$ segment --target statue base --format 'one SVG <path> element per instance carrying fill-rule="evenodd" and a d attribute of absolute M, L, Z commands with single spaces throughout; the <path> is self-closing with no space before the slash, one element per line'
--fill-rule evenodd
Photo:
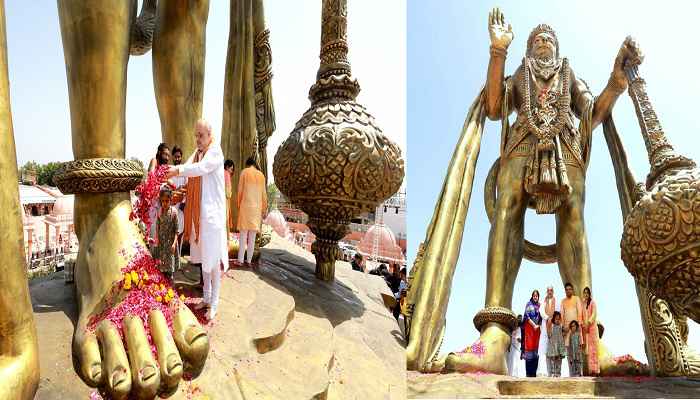
<path fill-rule="evenodd" d="M 484 398 L 519 397 L 542 398 L 550 397 L 583 398 L 603 397 L 626 398 L 694 398 L 700 390 L 700 380 L 685 378 L 623 377 L 615 378 L 611 377 L 601 378 L 586 377 L 568 378 L 549 378 L 545 377 L 529 378 L 517 378 L 508 376 L 488 374 L 425 374 L 409 371 L 407 375 L 407 390 L 408 398 Z"/>
<path fill-rule="evenodd" d="M 398 324 L 382 303 L 382 293 L 389 294 L 389 289 L 380 277 L 352 271 L 349 264 L 339 261 L 336 266 L 335 283 L 329 284 L 315 278 L 315 262 L 312 254 L 273 234 L 271 242 L 261 250 L 260 268 L 255 270 L 236 268 L 230 270 L 222 278 L 219 310 L 215 321 L 206 326 L 210 340 L 210 351 L 202 375 L 190 381 L 183 380 L 171 399 L 200 399 L 325 398 L 329 399 L 368 398 L 405 399 L 405 351 Z M 85 385 L 74 371 L 71 354 L 71 340 L 77 315 L 74 284 L 65 284 L 61 271 L 48 277 L 32 281 L 30 288 L 39 341 L 41 379 L 36 399 L 92 398 L 98 391 Z M 199 272 L 183 263 L 184 268 L 175 274 L 175 286 L 196 295 Z"/>

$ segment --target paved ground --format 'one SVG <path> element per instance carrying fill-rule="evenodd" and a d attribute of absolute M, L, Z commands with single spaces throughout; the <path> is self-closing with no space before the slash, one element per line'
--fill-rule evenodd
<path fill-rule="evenodd" d="M 517 378 L 487 374 L 423 374 L 409 371 L 407 391 L 410 398 L 581 398 L 700 398 L 700 380 L 677 378 L 589 378 Z"/>

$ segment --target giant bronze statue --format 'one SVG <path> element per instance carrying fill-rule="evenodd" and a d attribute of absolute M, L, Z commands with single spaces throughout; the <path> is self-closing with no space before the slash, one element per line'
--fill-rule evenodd
<path fill-rule="evenodd" d="M 95 330 L 88 329 L 89 321 L 106 308 L 105 300 L 128 260 L 122 252 L 144 242 L 136 225 L 130 221 L 131 207 L 129 192 L 140 182 L 141 171 L 125 159 L 125 111 L 127 67 L 130 54 L 143 54 L 149 47 L 152 39 L 155 90 L 165 140 L 182 146 L 186 153 L 194 150 L 192 127 L 201 114 L 204 67 L 204 38 L 209 5 L 207 0 L 184 3 L 175 1 L 144 1 L 141 17 L 136 17 L 136 0 L 115 2 L 59 0 L 58 7 L 68 82 L 74 161 L 65 165 L 56 181 L 63 193 L 75 193 L 75 224 L 80 246 L 75 272 L 79 316 L 73 339 L 73 352 L 77 371 L 88 385 L 102 388 L 114 398 L 124 398 L 130 394 L 140 398 L 151 398 L 159 393 L 166 395 L 175 391 L 184 372 L 198 373 L 202 369 L 208 353 L 208 337 L 189 309 L 182 303 L 172 319 L 172 333 L 160 311 L 152 311 L 148 321 L 125 317 L 123 338 L 113 324 L 104 319 Z M 148 341 L 150 336 L 157 349 L 157 363 Z"/>
<path fill-rule="evenodd" d="M 504 69 L 508 48 L 514 36 L 501 11 L 496 9 L 489 15 L 490 57 L 485 87 L 472 105 L 454 154 L 424 242 L 420 247 L 411 274 L 408 298 L 412 321 L 407 356 L 408 367 L 415 370 L 486 371 L 501 374 L 506 372 L 505 353 L 511 339 L 510 334 L 517 321 L 511 309 L 512 293 L 522 258 L 545 263 L 557 262 L 563 282 L 571 282 L 579 293 L 585 287 L 592 287 L 590 261 L 584 223 L 585 174 L 589 158 L 593 130 L 609 117 L 616 101 L 629 84 L 623 66 L 641 64 L 641 54 L 635 42 L 627 37 L 618 52 L 609 81 L 599 96 L 594 97 L 583 80 L 578 77 L 567 59 L 562 57 L 556 34 L 549 25 L 538 25 L 528 36 L 525 58 L 512 76 L 505 76 Z M 492 224 L 489 236 L 485 308 L 474 317 L 474 325 L 480 332 L 480 341 L 487 350 L 484 354 L 464 353 L 448 355 L 444 360 L 437 357 L 445 325 L 445 315 L 452 279 L 459 253 L 485 117 L 502 121 L 500 156 L 492 168 L 485 192 L 487 211 Z M 537 214 L 556 214 L 556 244 L 547 246 L 534 245 L 524 239 L 524 215 L 528 207 L 535 209 Z M 515 121 L 511 126 L 508 118 L 515 111 Z"/>
<path fill-rule="evenodd" d="M 0 358 L 0 399 L 32 399 L 39 385 L 39 360 L 37 336 L 28 287 L 24 254 L 22 219 L 20 214 L 22 210 L 19 199 L 18 176 L 14 137 L 10 106 L 5 15 L 4 1 L 0 1 L 0 171 L 0 209 L 4 213 L 0 219 L 0 258 L 3 262 L 3 270 L 0 276 Z"/>

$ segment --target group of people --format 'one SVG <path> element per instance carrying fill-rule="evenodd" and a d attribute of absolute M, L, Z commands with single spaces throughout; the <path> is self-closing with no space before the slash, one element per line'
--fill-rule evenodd
<path fill-rule="evenodd" d="M 576 296 L 572 283 L 566 283 L 564 287 L 566 296 L 557 307 L 553 286 L 549 286 L 541 304 L 539 290 L 533 291 L 522 315 L 518 315 L 519 329 L 513 330 L 507 363 L 509 375 L 518 376 L 518 360 L 525 360 L 526 377 L 534 377 L 538 375 L 545 375 L 543 363 L 539 363 L 541 355 L 546 358 L 546 375 L 552 377 L 560 377 L 562 373 L 562 361 L 567 358 L 568 364 L 569 376 L 573 377 L 586 375 L 595 376 L 600 373 L 598 358 L 598 342 L 601 335 L 597 321 L 596 305 L 589 287 L 583 288 L 583 300 Z M 544 308 L 544 317 L 541 311 L 542 304 Z"/>
<path fill-rule="evenodd" d="M 229 234 L 235 227 L 239 232 L 239 248 L 237 260 L 233 263 L 243 266 L 252 266 L 255 239 L 267 208 L 267 196 L 264 176 L 256 167 L 255 159 L 251 157 L 246 162 L 246 166 L 240 174 L 236 197 L 238 217 L 234 228 L 230 210 L 232 194 L 231 177 L 235 170 L 233 160 L 225 160 L 220 144 L 216 141 L 209 123 L 200 118 L 195 127 L 196 151 L 183 163 L 182 149 L 174 145 L 172 152 L 166 143 L 159 144 L 156 156 L 149 165 L 149 172 L 163 165 L 169 165 L 166 176 L 168 181 L 161 186 L 158 200 L 151 209 L 150 249 L 154 259 L 158 260 L 160 270 L 172 279 L 174 272 L 180 268 L 180 258 L 183 242 L 189 243 L 190 264 L 201 265 L 203 293 L 203 301 L 197 305 L 198 309 L 207 309 L 207 318 L 213 319 L 217 311 L 221 274 L 229 268 L 228 249 Z"/>
<path fill-rule="evenodd" d="M 391 310 L 394 317 L 398 320 L 401 310 L 400 305 L 401 299 L 405 296 L 407 289 L 406 268 L 401 268 L 397 263 L 389 263 L 388 268 L 386 264 L 382 263 L 376 268 L 369 271 L 361 254 L 355 253 L 351 262 L 351 268 L 355 271 L 362 272 L 383 277 L 387 285 L 396 299 L 396 304 Z"/>

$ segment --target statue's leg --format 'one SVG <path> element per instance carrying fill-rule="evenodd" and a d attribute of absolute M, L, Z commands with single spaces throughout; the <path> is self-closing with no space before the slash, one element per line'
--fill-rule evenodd
<path fill-rule="evenodd" d="M 572 188 L 572 192 L 558 210 L 556 216 L 557 231 L 556 235 L 558 264 L 561 277 L 564 283 L 568 282 L 572 284 L 577 295 L 581 297 L 584 287 L 588 287 L 592 289 L 590 259 L 584 221 L 585 181 L 585 177 L 582 170 L 574 166 L 568 165 L 568 176 Z"/>
<path fill-rule="evenodd" d="M 197 120 L 202 117 L 203 90 L 205 67 L 205 38 L 209 7 L 209 0 L 184 1 L 180 0 L 158 0 L 157 23 L 153 44 L 153 67 L 154 83 L 157 105 L 160 117 L 163 141 L 171 146 L 176 145 L 183 149 L 186 158 L 195 150 L 194 127 Z"/>
<path fill-rule="evenodd" d="M 0 172 L 0 209 L 4 213 L 0 223 L 0 260 L 3 260 L 3 269 L 0 275 L 0 344 L 0 399 L 33 399 L 39 382 L 39 364 L 36 331 L 28 288 L 24 255 L 22 219 L 19 212 L 24 212 L 19 203 L 17 163 L 10 107 L 4 0 L 0 4 Z"/>
<path fill-rule="evenodd" d="M 480 331 L 480 340 L 485 348 L 485 355 L 463 354 L 450 354 L 445 362 L 445 369 L 452 371 L 484 371 L 500 374 L 507 374 L 505 355 L 511 340 L 511 331 L 514 324 L 514 316 L 511 307 L 513 289 L 523 254 L 524 216 L 528 198 L 523 185 L 526 158 L 522 157 L 508 158 L 500 169 L 497 182 L 498 194 L 495 219 L 490 231 L 487 263 L 486 308 L 480 311 L 474 319 Z"/>
<path fill-rule="evenodd" d="M 208 349 L 208 339 L 189 309 L 183 306 L 173 318 L 174 339 L 158 314 L 151 317 L 150 334 L 158 350 L 158 364 L 151 353 L 142 321 L 133 319 L 124 322 L 124 339 L 129 345 L 128 352 L 114 325 L 102 322 L 94 332 L 87 327 L 91 317 L 103 310 L 111 289 L 121 279 L 121 269 L 128 261 L 119 251 L 133 249 L 133 244 L 144 245 L 138 229 L 129 219 L 131 207 L 128 189 L 121 186 L 112 178 L 124 172 L 125 138 L 125 104 L 127 64 L 129 55 L 130 24 L 136 9 L 136 1 L 60 0 L 58 6 L 69 90 L 73 151 L 77 161 L 68 165 L 65 170 L 80 173 L 89 172 L 108 177 L 91 186 L 85 178 L 77 179 L 71 190 L 75 193 L 75 224 L 80 246 L 75 272 L 79 317 L 73 340 L 73 352 L 77 371 L 87 384 L 94 387 L 102 385 L 113 398 L 125 398 L 131 391 L 137 397 L 153 397 L 156 392 L 169 392 L 176 388 L 183 371 L 183 360 L 197 371 L 203 365 Z M 88 160 L 94 158 L 107 158 L 98 162 Z"/>

